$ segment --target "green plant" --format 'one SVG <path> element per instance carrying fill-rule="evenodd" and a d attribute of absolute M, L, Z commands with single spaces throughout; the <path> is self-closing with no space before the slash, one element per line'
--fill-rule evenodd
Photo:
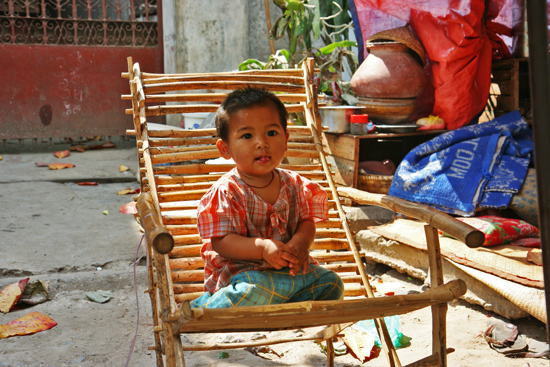
<path fill-rule="evenodd" d="M 319 91 L 332 95 L 337 102 L 341 102 L 341 87 L 342 73 L 346 65 L 351 76 L 358 67 L 357 56 L 351 51 L 351 47 L 357 46 L 356 42 L 349 40 L 349 31 L 354 29 L 349 13 L 347 0 L 272 0 L 282 10 L 282 14 L 274 24 L 270 32 L 270 38 L 279 39 L 287 35 L 289 43 L 289 50 L 283 49 L 270 56 L 266 63 L 255 59 L 248 59 L 239 65 L 239 70 L 260 69 L 273 69 L 292 68 L 300 64 L 306 57 L 314 57 L 316 66 L 320 69 L 319 80 Z M 325 45 L 318 48 L 314 46 L 314 42 Z"/>

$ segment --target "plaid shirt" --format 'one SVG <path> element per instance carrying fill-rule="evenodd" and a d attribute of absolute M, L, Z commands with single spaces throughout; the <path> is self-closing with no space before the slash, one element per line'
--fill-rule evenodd
<path fill-rule="evenodd" d="M 273 269 L 273 267 L 263 260 L 254 261 L 232 260 L 221 256 L 213 249 L 210 238 L 215 237 L 222 237 L 229 234 L 236 234 L 247 237 L 257 237 L 274 239 L 287 243 L 294 234 L 299 223 L 305 219 L 311 219 L 315 222 L 326 220 L 328 216 L 328 202 L 326 192 L 317 184 L 289 170 L 278 169 L 281 185 L 278 199 L 274 205 L 268 204 L 253 192 L 251 188 L 239 177 L 236 168 L 220 178 L 201 199 L 198 208 L 198 229 L 203 243 L 201 254 L 205 264 L 205 290 L 212 293 L 228 285 L 232 277 L 242 271 Z M 314 259 L 310 257 L 310 263 L 315 263 Z"/>

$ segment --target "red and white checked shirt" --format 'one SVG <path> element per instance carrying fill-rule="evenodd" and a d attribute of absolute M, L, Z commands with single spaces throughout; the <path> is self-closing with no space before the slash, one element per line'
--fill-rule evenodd
<path fill-rule="evenodd" d="M 326 192 L 317 184 L 292 171 L 282 169 L 278 169 L 281 185 L 278 199 L 274 205 L 267 203 L 253 192 L 251 188 L 239 177 L 236 167 L 218 180 L 201 199 L 198 208 L 198 229 L 203 243 L 201 254 L 205 264 L 205 290 L 213 294 L 218 290 L 228 285 L 232 277 L 242 271 L 272 269 L 273 267 L 263 260 L 254 261 L 232 260 L 221 256 L 213 249 L 210 238 L 234 234 L 253 238 L 257 237 L 274 239 L 287 243 L 294 234 L 299 223 L 308 218 L 316 222 L 328 219 L 328 201 Z M 315 263 L 314 259 L 310 256 L 310 263 Z"/>

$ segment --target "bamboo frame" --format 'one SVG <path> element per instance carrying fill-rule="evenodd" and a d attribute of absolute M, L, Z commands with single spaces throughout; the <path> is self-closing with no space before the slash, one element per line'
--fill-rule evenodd
<path fill-rule="evenodd" d="M 460 280 L 443 283 L 436 228 L 444 229 L 449 227 L 470 245 L 475 245 L 479 235 L 454 224 L 453 219 L 411 204 L 336 188 L 325 155 L 320 135 L 327 128 L 322 127 L 313 85 L 313 60 L 308 60 L 301 69 L 254 72 L 164 75 L 143 73 L 129 58 L 128 72 L 122 74 L 129 79 L 131 95 L 122 98 L 132 100 L 132 108 L 126 111 L 133 115 L 134 129 L 127 132 L 136 136 L 139 171 L 142 193 L 138 210 L 144 224 L 149 217 L 145 230 L 151 242 L 147 251 L 152 260 L 148 270 L 153 313 L 157 366 L 184 366 L 183 352 L 189 350 L 205 350 L 252 346 L 251 342 L 228 345 L 183 346 L 179 334 L 184 333 L 282 330 L 292 328 L 303 328 L 326 325 L 324 330 L 303 340 L 327 340 L 327 362 L 330 367 L 334 362 L 332 339 L 355 321 L 374 318 L 383 343 L 383 349 L 390 366 L 401 366 L 382 317 L 409 312 L 424 307 L 432 307 L 434 331 L 432 355 L 410 365 L 421 366 L 431 363 L 445 366 L 448 351 L 445 342 L 445 303 L 464 294 L 466 285 Z M 287 125 L 290 135 L 287 156 L 314 159 L 315 164 L 282 164 L 282 168 L 291 169 L 321 184 L 329 196 L 329 220 L 316 225 L 318 231 L 310 252 L 324 267 L 338 272 L 344 281 L 345 297 L 367 296 L 367 298 L 338 301 L 318 301 L 279 305 L 234 308 L 221 310 L 191 309 L 188 302 L 201 295 L 204 278 L 204 262 L 200 256 L 201 242 L 196 226 L 197 221 L 195 215 L 179 210 L 194 211 L 199 200 L 212 182 L 234 167 L 234 164 L 209 165 L 198 161 L 218 157 L 215 129 L 191 130 L 147 130 L 147 115 L 177 113 L 184 111 L 215 111 L 217 104 L 228 93 L 163 94 L 175 90 L 231 90 L 245 85 L 255 85 L 282 92 L 282 99 L 292 111 L 301 111 L 305 114 L 306 126 Z M 408 215 L 414 213 L 429 224 L 426 231 L 432 275 L 432 288 L 420 294 L 375 298 L 363 261 L 364 253 L 357 248 L 339 196 L 390 208 Z M 173 247 L 165 254 L 155 248 L 153 232 L 155 228 L 170 235 Z M 216 102 L 203 104 L 160 106 L 167 101 L 198 102 Z M 289 341 L 285 339 L 261 341 L 262 345 Z"/>

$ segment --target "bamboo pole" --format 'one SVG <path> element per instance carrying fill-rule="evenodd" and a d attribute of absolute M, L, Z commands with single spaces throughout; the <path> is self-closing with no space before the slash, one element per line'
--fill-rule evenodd
<path fill-rule="evenodd" d="M 443 303 L 431 306 L 432 310 L 432 354 L 438 358 L 439 367 L 447 367 L 446 348 L 446 323 L 447 303 Z M 428 255 L 430 274 L 430 286 L 438 286 L 444 283 L 444 279 L 441 256 L 439 237 L 437 229 L 429 225 L 424 226 L 428 251 Z"/>
<path fill-rule="evenodd" d="M 149 245 L 152 244 L 155 249 L 161 254 L 165 254 L 171 251 L 174 246 L 174 239 L 167 229 L 163 226 L 154 206 L 153 199 L 149 193 L 141 193 L 138 198 L 136 206 L 139 214 L 141 224 L 145 231 Z"/>
<path fill-rule="evenodd" d="M 439 303 L 448 302 L 461 296 L 466 292 L 466 286 L 463 280 L 457 279 L 440 286 L 429 289 L 422 293 L 335 301 L 310 301 L 263 306 L 253 306 L 235 307 L 220 309 L 192 309 L 193 319 L 179 332 L 190 333 L 213 332 L 236 332 L 282 330 L 355 322 L 358 320 L 379 318 L 392 315 L 400 315 Z"/>
<path fill-rule="evenodd" d="M 469 247 L 474 248 L 482 246 L 485 239 L 483 233 L 469 225 L 455 219 L 449 215 L 441 212 L 433 208 L 420 204 L 414 203 L 401 199 L 387 195 L 371 193 L 347 187 L 338 187 L 338 193 L 343 196 L 350 198 L 359 204 L 364 205 L 373 205 L 387 208 L 397 213 L 401 213 L 407 216 L 424 221 L 432 226 L 445 232 L 465 243 Z"/>
<path fill-rule="evenodd" d="M 318 131 L 321 125 L 320 116 L 318 120 L 317 116 L 313 89 L 313 84 L 309 81 L 313 81 L 313 59 L 308 59 L 303 64 L 305 77 L 308 82 L 306 85 L 306 91 L 308 95 L 308 102 L 305 109 L 305 114 L 307 125 L 311 128 L 313 136 L 317 145 L 320 160 L 326 173 L 330 172 L 324 153 Z M 402 367 L 383 319 L 377 318 L 375 322 L 383 347 L 384 352 L 388 361 L 392 367 Z M 350 247 L 353 252 L 355 261 L 359 266 L 362 262 L 352 234 L 347 224 L 346 217 L 339 199 L 337 191 L 331 175 L 327 173 L 327 180 L 333 193 L 334 199 L 337 205 L 337 209 L 342 219 L 342 224 L 346 232 Z M 374 298 L 374 293 L 363 266 L 357 268 L 361 275 L 369 297 Z"/>

